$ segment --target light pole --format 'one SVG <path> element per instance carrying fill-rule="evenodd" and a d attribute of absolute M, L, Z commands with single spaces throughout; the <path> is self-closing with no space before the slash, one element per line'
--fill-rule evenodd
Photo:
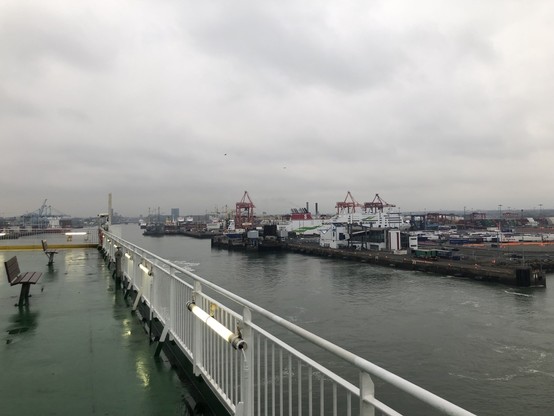
<path fill-rule="evenodd" d="M 502 204 L 500 204 L 498 205 L 499 209 L 499 214 L 498 233 L 498 241 L 499 245 L 500 245 L 502 238 L 502 228 L 501 224 L 502 220 L 502 213 L 501 208 L 502 210 Z"/>

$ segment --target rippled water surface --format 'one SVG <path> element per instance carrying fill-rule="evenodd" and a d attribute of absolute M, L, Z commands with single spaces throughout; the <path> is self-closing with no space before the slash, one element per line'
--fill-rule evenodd
<path fill-rule="evenodd" d="M 136 224 L 119 227 L 124 238 L 167 259 L 192 268 L 196 273 L 281 316 L 475 413 L 482 415 L 524 414 L 529 415 L 554 415 L 554 293 L 551 289 L 527 289 L 488 284 L 450 277 L 371 266 L 354 262 L 340 261 L 288 253 L 272 253 L 266 254 L 231 252 L 210 248 L 210 241 L 178 236 L 144 237 Z M 396 392 L 385 390 L 376 394 L 385 399 L 395 398 Z"/>

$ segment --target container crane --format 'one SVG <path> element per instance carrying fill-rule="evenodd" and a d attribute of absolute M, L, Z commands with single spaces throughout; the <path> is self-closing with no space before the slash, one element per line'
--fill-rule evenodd
<path fill-rule="evenodd" d="M 241 201 L 236 203 L 235 222 L 235 227 L 247 229 L 252 227 L 254 220 L 254 210 L 255 206 L 250 197 L 247 191 L 245 191 Z"/>
<path fill-rule="evenodd" d="M 372 202 L 365 202 L 363 206 L 367 213 L 368 212 L 374 213 L 379 212 L 383 212 L 384 207 L 385 208 L 391 208 L 396 206 L 396 205 L 388 203 L 381 198 L 377 192 Z"/>
<path fill-rule="evenodd" d="M 354 213 L 356 212 L 356 208 L 360 208 L 363 206 L 355 200 L 352 195 L 350 191 L 348 191 L 344 201 L 340 201 L 336 203 L 337 213 L 337 215 L 344 214 Z"/>

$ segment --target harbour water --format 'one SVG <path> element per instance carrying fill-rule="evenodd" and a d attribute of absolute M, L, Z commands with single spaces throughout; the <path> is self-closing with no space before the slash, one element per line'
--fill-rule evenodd
<path fill-rule="evenodd" d="M 554 413 L 554 293 L 548 289 L 525 289 L 484 283 L 446 276 L 442 276 L 288 253 L 244 253 L 212 249 L 209 241 L 180 236 L 146 237 L 136 224 L 114 226 L 111 230 L 127 240 L 178 264 L 189 267 L 203 277 L 433 392 L 478 415 L 500 415 L 507 414 L 548 415 Z M 378 391 L 378 397 L 385 401 L 394 400 L 396 391 Z M 411 411 L 409 402 L 401 405 L 408 414 L 425 414 L 424 410 Z"/>

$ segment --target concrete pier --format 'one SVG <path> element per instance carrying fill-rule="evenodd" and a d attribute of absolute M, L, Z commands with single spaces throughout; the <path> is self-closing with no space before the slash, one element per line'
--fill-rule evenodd
<path fill-rule="evenodd" d="M 546 287 L 546 280 L 543 273 L 540 273 L 531 266 L 524 267 L 517 265 L 509 266 L 487 265 L 471 260 L 461 260 L 441 259 L 433 261 L 415 258 L 409 254 L 395 254 L 387 252 L 347 249 L 331 249 L 312 244 L 289 242 L 284 244 L 284 248 L 289 251 L 302 254 L 349 260 L 389 267 L 394 267 L 409 270 L 414 270 L 445 275 L 471 278 L 477 280 L 488 281 L 518 286 L 531 286 Z M 522 278 L 522 273 L 528 274 L 528 278 Z M 524 269 L 529 271 L 523 273 Z"/>
<path fill-rule="evenodd" d="M 508 261 L 512 259 L 497 251 L 490 253 L 481 248 L 455 248 L 465 253 L 460 260 L 438 258 L 433 260 L 417 258 L 410 254 L 396 254 L 386 251 L 357 250 L 353 248 L 338 249 L 323 247 L 313 241 L 301 240 L 273 241 L 267 243 L 262 239 L 255 244 L 250 243 L 248 239 L 229 239 L 224 236 L 212 237 L 212 247 L 222 249 L 244 251 L 269 251 L 284 250 L 301 254 L 355 261 L 382 266 L 433 273 L 437 274 L 471 278 L 477 280 L 501 283 L 513 286 L 540 287 L 547 287 L 544 272 L 550 270 L 550 264 L 537 263 L 537 259 L 525 265 Z"/>

